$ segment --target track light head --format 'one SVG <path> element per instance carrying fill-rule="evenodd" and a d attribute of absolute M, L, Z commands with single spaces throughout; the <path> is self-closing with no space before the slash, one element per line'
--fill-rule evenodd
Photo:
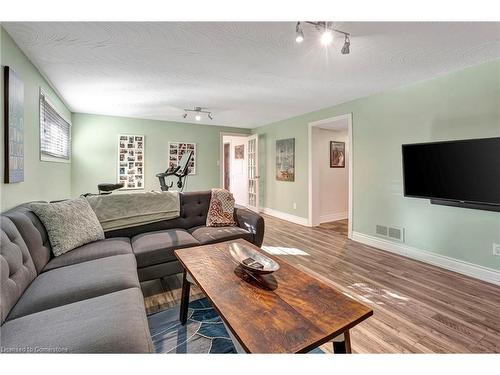
<path fill-rule="evenodd" d="M 213 120 L 213 117 L 211 113 L 209 111 L 208 115 L 207 115 L 210 120 Z"/>
<path fill-rule="evenodd" d="M 321 40 L 320 38 L 321 43 L 323 46 L 327 46 L 331 44 L 333 40 L 333 34 L 331 30 L 327 29 L 325 29 L 325 30 L 321 36 Z"/>
<path fill-rule="evenodd" d="M 187 119 L 187 113 L 186 111 L 183 115 L 184 120 L 186 117 Z"/>
<path fill-rule="evenodd" d="M 348 35 L 345 35 L 345 41 L 343 46 L 341 50 L 341 54 L 345 55 L 350 53 L 350 40 Z"/>
<path fill-rule="evenodd" d="M 296 43 L 300 43 L 304 40 L 304 36 L 302 28 L 300 24 L 300 22 L 298 22 L 296 26 L 296 40 L 295 38 Z"/>

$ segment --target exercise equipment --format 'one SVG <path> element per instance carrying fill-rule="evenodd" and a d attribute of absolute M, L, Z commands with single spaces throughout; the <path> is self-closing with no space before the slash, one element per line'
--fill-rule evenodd
<path fill-rule="evenodd" d="M 189 165 L 192 160 L 194 156 L 194 151 L 190 150 L 184 153 L 178 165 L 168 168 L 165 172 L 156 174 L 156 177 L 158 177 L 160 185 L 162 191 L 168 191 L 173 185 L 173 180 L 168 186 L 165 179 L 171 176 L 178 178 L 177 187 L 182 190 L 185 183 L 186 178 L 189 173 Z"/>

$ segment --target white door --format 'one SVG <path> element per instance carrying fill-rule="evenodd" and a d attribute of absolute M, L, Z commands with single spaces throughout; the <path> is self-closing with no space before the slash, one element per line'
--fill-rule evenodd
<path fill-rule="evenodd" d="M 248 137 L 248 150 L 247 154 L 248 166 L 248 205 L 247 203 L 248 208 L 256 212 L 260 211 L 259 210 L 259 179 L 258 148 L 258 133 Z"/>

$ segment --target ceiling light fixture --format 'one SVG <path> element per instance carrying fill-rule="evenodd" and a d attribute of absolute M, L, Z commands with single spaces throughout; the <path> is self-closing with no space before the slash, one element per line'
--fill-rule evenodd
<path fill-rule="evenodd" d="M 332 44 L 334 37 L 335 33 L 343 34 L 345 38 L 344 44 L 340 52 L 345 55 L 350 53 L 350 33 L 334 28 L 332 23 L 323 21 L 315 22 L 308 21 L 302 22 L 298 21 L 296 25 L 296 42 L 301 44 L 304 40 L 304 34 L 302 24 L 309 24 L 314 26 L 316 30 L 321 31 L 320 41 L 322 45 L 326 47 Z"/>
<path fill-rule="evenodd" d="M 201 121 L 202 117 L 202 114 L 207 114 L 207 117 L 211 120 L 213 120 L 213 116 L 212 112 L 204 110 L 204 108 L 202 107 L 195 107 L 192 109 L 184 109 L 183 119 L 187 118 L 189 112 L 191 112 L 195 113 L 194 119 L 197 121 Z"/>

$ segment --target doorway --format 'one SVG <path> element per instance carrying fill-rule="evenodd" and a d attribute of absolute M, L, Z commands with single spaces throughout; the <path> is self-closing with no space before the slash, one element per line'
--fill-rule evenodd
<path fill-rule="evenodd" d="M 258 136 L 254 135 L 249 136 L 239 134 L 221 133 L 221 186 L 229 191 L 233 194 L 236 204 L 257 211 L 259 203 L 258 202 Z"/>
<path fill-rule="evenodd" d="M 315 122 L 309 124 L 309 222 L 311 226 L 320 226 L 337 229 L 351 239 L 352 231 L 352 171 L 353 167 L 352 158 L 352 114 L 346 114 L 329 118 Z"/>

